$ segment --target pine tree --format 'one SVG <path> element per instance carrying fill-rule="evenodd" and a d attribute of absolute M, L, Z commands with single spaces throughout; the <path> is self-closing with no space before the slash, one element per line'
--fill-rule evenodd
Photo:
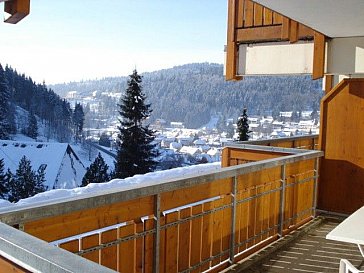
<path fill-rule="evenodd" d="M 81 138 L 84 124 L 84 117 L 85 117 L 82 105 L 80 103 L 76 103 L 75 105 L 75 109 L 74 109 L 72 118 L 74 126 L 74 132 L 76 140 L 77 143 Z"/>
<path fill-rule="evenodd" d="M 154 131 L 150 130 L 148 126 L 143 125 L 143 123 L 150 115 L 152 111 L 150 108 L 150 104 L 145 104 L 146 97 L 142 91 L 142 79 L 135 69 L 132 74 L 129 76 L 127 89 L 124 96 L 120 99 L 119 110 L 119 114 L 121 115 L 120 126 L 118 126 L 119 131 L 117 145 L 118 145 L 117 160 L 115 163 L 115 178 L 123 178 L 135 175 L 136 174 L 143 174 L 155 170 L 157 162 L 154 160 L 158 153 L 154 144 L 151 144 L 155 138 Z"/>
<path fill-rule="evenodd" d="M 237 129 L 239 137 L 238 136 L 238 141 L 245 141 L 249 140 L 249 133 L 251 133 L 251 131 L 249 129 L 248 118 L 247 113 L 247 109 L 245 108 L 244 107 L 242 115 L 239 118 L 237 124 Z"/>
<path fill-rule="evenodd" d="M 10 92 L 3 68 L 0 63 L 0 117 L 0 139 L 9 139 L 9 134 L 11 130 L 11 127 L 8 120 L 9 116 L 10 102 L 9 103 L 10 96 Z"/>
<path fill-rule="evenodd" d="M 45 179 L 44 178 L 44 168 L 40 168 L 37 175 L 32 169 L 31 163 L 24 155 L 19 163 L 18 167 L 15 174 L 9 183 L 9 201 L 13 202 L 17 202 L 21 199 L 27 198 L 33 196 L 38 193 L 43 192 L 47 189 L 46 188 L 43 183 Z"/>
<path fill-rule="evenodd" d="M 101 183 L 106 182 L 111 178 L 108 174 L 108 167 L 100 153 L 98 155 L 92 164 L 88 167 L 86 172 L 82 180 L 82 182 L 81 186 L 83 187 L 89 184 L 90 183 Z"/>
<path fill-rule="evenodd" d="M 29 112 L 28 119 L 28 127 L 26 131 L 27 136 L 32 137 L 30 138 L 36 139 L 38 135 L 38 129 L 37 120 L 33 112 Z"/>
<path fill-rule="evenodd" d="M 4 160 L 2 159 L 0 159 L 0 198 L 4 199 L 6 195 L 8 192 L 8 186 L 6 174 L 4 172 Z"/>

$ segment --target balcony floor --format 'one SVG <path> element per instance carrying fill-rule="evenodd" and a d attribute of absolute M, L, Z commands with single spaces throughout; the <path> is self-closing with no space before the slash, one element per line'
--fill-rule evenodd
<path fill-rule="evenodd" d="M 364 260 L 359 251 L 358 246 L 351 244 L 338 242 L 325 239 L 325 237 L 340 221 L 336 219 L 328 218 L 324 218 L 318 226 L 309 230 L 305 235 L 301 236 L 285 245 L 278 250 L 268 255 L 263 252 L 269 251 L 269 247 L 257 254 L 257 256 L 268 256 L 255 263 L 247 268 L 242 270 L 237 267 L 235 272 L 247 272 L 251 273 L 266 272 L 305 272 L 309 273 L 330 272 L 338 272 L 340 258 L 348 259 L 355 267 L 364 269 Z M 246 263 L 254 262 L 254 255 L 251 259 L 241 264 L 242 266 Z"/>

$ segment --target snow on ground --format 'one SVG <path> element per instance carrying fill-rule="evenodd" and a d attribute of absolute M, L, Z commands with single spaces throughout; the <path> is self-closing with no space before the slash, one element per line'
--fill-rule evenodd
<path fill-rule="evenodd" d="M 86 194 L 102 192 L 112 190 L 122 190 L 134 185 L 135 186 L 144 186 L 162 183 L 173 179 L 174 180 L 180 179 L 191 176 L 207 174 L 211 172 L 221 170 L 221 162 L 216 162 L 214 163 L 204 164 L 177 168 L 169 170 L 152 172 L 144 175 L 137 175 L 124 179 L 115 179 L 105 183 L 92 183 L 86 186 L 86 187 L 70 189 L 56 189 L 41 193 L 29 198 L 24 199 L 15 204 L 0 200 L 0 207 L 5 208 L 14 207 L 22 205 L 35 205 L 41 203 L 45 203 L 66 198 L 79 197 Z"/>
<path fill-rule="evenodd" d="M 71 144 L 72 149 L 73 149 L 85 167 L 89 167 L 91 163 L 93 163 L 99 152 L 103 158 L 105 162 L 109 167 L 109 172 L 114 169 L 114 164 L 115 158 L 93 147 L 91 149 L 91 153 L 87 147 L 84 147 L 80 144 Z M 110 148 L 104 147 L 105 149 L 109 149 Z"/>

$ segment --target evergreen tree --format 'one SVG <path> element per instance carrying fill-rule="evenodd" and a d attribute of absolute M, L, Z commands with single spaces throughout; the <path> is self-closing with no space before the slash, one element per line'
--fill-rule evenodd
<path fill-rule="evenodd" d="M 19 163 L 18 167 L 15 174 L 12 178 L 9 183 L 9 201 L 16 202 L 22 199 L 33 196 L 38 193 L 43 192 L 47 189 L 46 188 L 43 183 L 44 181 L 44 168 L 40 168 L 37 175 L 32 169 L 31 163 L 24 155 Z"/>
<path fill-rule="evenodd" d="M 75 105 L 75 109 L 74 109 L 72 118 L 73 120 L 75 137 L 77 142 L 81 139 L 84 123 L 84 117 L 85 117 L 82 105 L 80 103 L 76 103 Z"/>
<path fill-rule="evenodd" d="M 2 159 L 0 159 L 0 198 L 4 199 L 8 191 L 8 186 L 6 174 L 4 172 L 4 160 Z"/>
<path fill-rule="evenodd" d="M 98 155 L 92 164 L 88 167 L 86 172 L 82 180 L 81 188 L 89 184 L 90 183 L 101 183 L 106 182 L 111 178 L 108 174 L 108 167 L 100 153 Z"/>
<path fill-rule="evenodd" d="M 158 163 L 154 160 L 158 153 L 154 144 L 151 144 L 155 138 L 154 131 L 150 130 L 148 126 L 143 125 L 143 123 L 151 114 L 150 104 L 145 103 L 146 96 L 142 91 L 142 79 L 135 69 L 132 74 L 129 76 L 127 89 L 124 96 L 120 99 L 119 110 L 119 114 L 121 115 L 117 145 L 118 145 L 117 156 L 117 160 L 115 163 L 115 178 L 123 178 L 135 175 L 136 174 L 142 174 L 150 172 L 154 170 L 157 164 Z"/>
<path fill-rule="evenodd" d="M 244 107 L 242 115 L 239 118 L 237 124 L 237 129 L 239 137 L 238 136 L 238 141 L 245 141 L 249 140 L 249 133 L 251 133 L 251 131 L 249 129 L 248 118 L 247 113 L 247 109 L 245 108 Z"/>
<path fill-rule="evenodd" d="M 37 120 L 33 112 L 29 112 L 28 119 L 28 127 L 26 131 L 26 135 L 34 139 L 36 139 L 38 135 L 38 129 Z"/>
<path fill-rule="evenodd" d="M 8 120 L 9 116 L 10 103 L 9 98 L 10 100 L 10 91 L 8 85 L 3 68 L 0 63 L 0 117 L 0 139 L 9 139 L 9 134 L 11 130 L 11 127 Z"/>

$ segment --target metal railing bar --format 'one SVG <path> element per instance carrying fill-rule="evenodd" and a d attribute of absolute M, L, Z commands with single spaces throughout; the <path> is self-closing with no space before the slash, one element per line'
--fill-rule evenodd
<path fill-rule="evenodd" d="M 154 211 L 155 227 L 154 232 L 155 232 L 153 248 L 153 273 L 159 273 L 160 259 L 160 237 L 161 225 L 160 221 L 161 213 L 161 195 L 157 193 L 154 197 Z"/>
<path fill-rule="evenodd" d="M 313 201 L 314 214 L 313 212 L 313 214 L 315 218 L 317 214 L 316 210 L 317 208 L 318 190 L 318 186 L 319 168 L 319 160 L 317 157 L 315 160 L 314 175 L 315 173 L 314 184 Z"/>
<path fill-rule="evenodd" d="M 74 253 L 74 254 L 78 255 L 82 255 L 81 256 L 88 253 L 99 250 L 109 247 L 117 245 L 121 243 L 136 239 L 151 234 L 155 234 L 156 232 L 154 229 L 153 230 L 143 231 L 145 232 L 136 233 L 132 235 L 121 238 L 118 239 L 107 243 L 102 243 L 97 246 L 88 248 Z"/>
<path fill-rule="evenodd" d="M 244 143 L 254 145 L 262 145 L 271 143 L 288 142 L 292 142 L 296 140 L 303 140 L 318 139 L 319 135 L 317 134 L 313 134 L 311 135 L 299 136 L 287 137 L 271 139 L 253 140 L 241 142 L 239 143 Z"/>
<path fill-rule="evenodd" d="M 285 200 L 286 182 L 286 165 L 282 165 L 281 168 L 281 190 L 280 201 L 279 220 L 280 229 L 279 230 L 279 236 L 281 237 L 283 236 L 284 220 L 284 214 Z"/>
<path fill-rule="evenodd" d="M 239 243 L 235 244 L 235 247 L 240 247 L 256 239 L 256 238 L 268 233 L 280 227 L 280 224 L 277 224 L 273 226 L 247 239 Z M 239 254 L 245 252 L 243 251 L 241 252 L 237 253 Z"/>
<path fill-rule="evenodd" d="M 314 176 L 309 177 L 295 182 L 293 183 L 286 184 L 286 188 L 294 186 L 301 184 L 303 184 L 308 182 L 312 182 L 319 176 L 314 175 Z"/>
<path fill-rule="evenodd" d="M 223 251 L 218 254 L 212 256 L 207 259 L 204 260 L 195 265 L 194 265 L 187 269 L 180 272 L 178 273 L 187 273 L 192 271 L 213 260 L 224 255 L 229 253 L 230 249 L 228 249 Z"/>
<path fill-rule="evenodd" d="M 236 176 L 233 179 L 232 185 L 233 189 L 232 196 L 233 200 L 232 201 L 231 224 L 230 247 L 230 251 L 229 260 L 232 265 L 234 262 L 234 248 L 235 238 L 236 226 L 235 228 L 236 221 L 236 217 L 237 197 L 237 186 L 238 180 Z"/>

